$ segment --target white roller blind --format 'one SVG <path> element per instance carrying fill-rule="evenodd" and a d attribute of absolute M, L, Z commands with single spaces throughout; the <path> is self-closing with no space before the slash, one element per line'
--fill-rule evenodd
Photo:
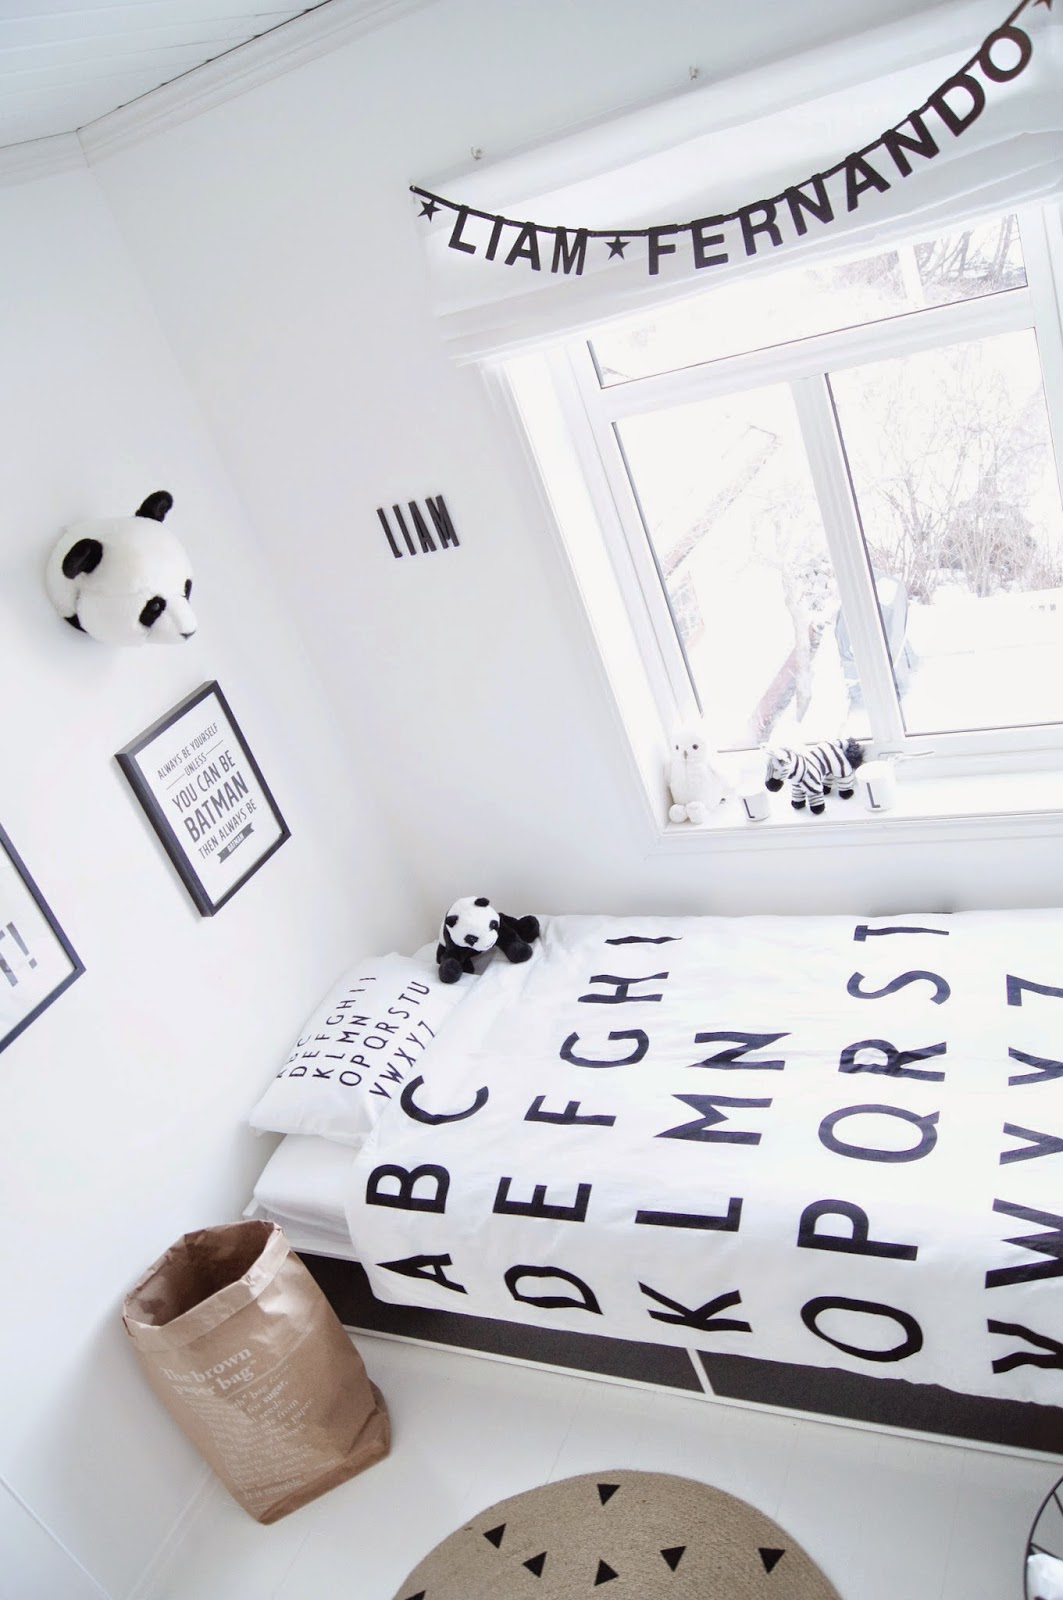
<path fill-rule="evenodd" d="M 427 251 L 433 304 L 445 340 L 459 358 L 475 359 L 519 348 L 747 273 L 766 272 L 816 256 L 849 255 L 965 218 L 1050 198 L 1063 192 L 1063 0 L 1024 0 L 1008 14 L 998 0 L 958 0 L 921 17 L 880 29 L 628 115 L 508 160 L 439 183 L 418 180 L 418 187 L 449 202 L 437 209 L 422 194 L 411 197 Z M 580 229 L 615 231 L 626 243 L 622 255 L 604 238 L 578 239 Z M 883 132 L 898 128 L 906 140 L 882 143 Z"/>

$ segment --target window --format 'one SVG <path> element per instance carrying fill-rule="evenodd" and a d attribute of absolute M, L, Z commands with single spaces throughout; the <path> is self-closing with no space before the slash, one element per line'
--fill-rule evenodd
<path fill-rule="evenodd" d="M 557 437 L 563 430 L 605 542 L 623 611 L 642 656 L 663 727 L 700 710 L 719 749 L 731 751 L 850 734 L 892 751 L 931 751 L 935 764 L 1022 758 L 1032 764 L 1063 756 L 1063 519 L 1059 468 L 1063 445 L 1063 362 L 1049 220 L 1033 211 L 991 218 L 855 260 L 756 274 L 604 329 L 511 368 L 511 382 L 568 538 L 586 540 L 588 519 L 567 513 Z M 565 426 L 551 445 L 531 369 L 537 361 Z M 598 597 L 584 586 L 593 620 Z"/>

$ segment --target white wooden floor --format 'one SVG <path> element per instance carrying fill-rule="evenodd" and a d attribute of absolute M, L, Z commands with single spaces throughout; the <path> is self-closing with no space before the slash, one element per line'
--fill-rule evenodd
<path fill-rule="evenodd" d="M 493 1501 L 549 1480 L 619 1467 L 668 1471 L 708 1482 L 755 1504 L 793 1535 L 831 1578 L 843 1600 L 1022 1600 L 1024 1541 L 1042 1498 L 1063 1473 L 1063 1463 L 1011 1456 L 778 1416 L 757 1410 L 608 1384 L 361 1335 L 356 1340 L 369 1372 L 388 1400 L 394 1434 L 391 1457 L 270 1528 L 257 1525 L 217 1488 L 201 1500 L 177 1541 L 168 1571 L 139 1592 L 143 1600 L 391 1600 L 408 1571 L 446 1534 Z"/>

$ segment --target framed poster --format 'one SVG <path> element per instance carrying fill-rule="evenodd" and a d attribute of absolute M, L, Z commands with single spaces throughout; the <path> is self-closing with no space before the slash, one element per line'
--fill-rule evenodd
<path fill-rule="evenodd" d="M 84 966 L 4 830 L 0 827 L 0 1051 L 5 1048 L 84 972 Z"/>
<path fill-rule="evenodd" d="M 202 916 L 214 915 L 291 835 L 217 682 L 204 684 L 116 754 L 116 758 Z"/>

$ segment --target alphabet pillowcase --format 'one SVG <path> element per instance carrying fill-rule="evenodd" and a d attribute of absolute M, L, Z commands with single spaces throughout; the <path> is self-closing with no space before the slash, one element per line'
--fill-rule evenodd
<path fill-rule="evenodd" d="M 399 1096 L 405 1083 L 421 1074 L 421 1061 L 441 1026 L 462 997 L 464 986 L 441 984 L 430 947 L 411 957 L 395 953 L 368 958 L 349 969 L 309 1016 L 279 1072 L 249 1115 L 250 1126 L 262 1131 L 320 1136 L 354 1148 L 361 1145 L 390 1099 Z"/>

